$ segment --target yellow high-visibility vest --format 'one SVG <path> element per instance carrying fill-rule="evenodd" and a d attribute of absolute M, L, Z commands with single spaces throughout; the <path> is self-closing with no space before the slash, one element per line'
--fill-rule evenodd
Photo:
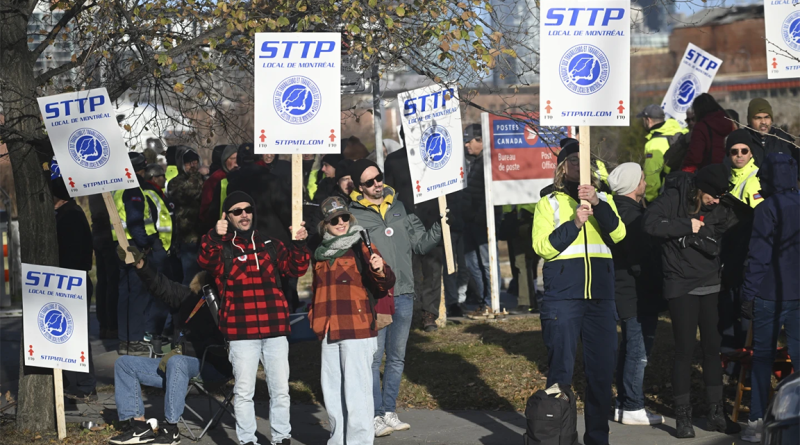
<path fill-rule="evenodd" d="M 126 238 L 130 240 L 132 237 L 127 226 L 125 206 L 123 200 L 123 194 L 126 190 L 118 190 L 114 192 L 114 200 L 116 208 L 120 218 L 123 229 L 125 230 Z M 144 191 L 140 188 L 144 200 L 144 221 L 146 233 L 148 235 L 156 234 L 157 230 L 151 215 L 151 212 L 146 200 Z M 116 233 L 112 226 L 112 237 L 114 241 L 118 240 Z"/>
<path fill-rule="evenodd" d="M 158 219 L 154 222 L 160 239 L 165 250 L 170 250 L 173 229 L 172 218 L 169 207 L 155 190 L 144 190 L 144 192 L 154 203 L 158 212 Z"/>

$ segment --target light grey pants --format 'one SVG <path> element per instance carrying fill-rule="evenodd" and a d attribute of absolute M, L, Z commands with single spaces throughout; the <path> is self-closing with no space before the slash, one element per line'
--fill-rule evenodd
<path fill-rule="evenodd" d="M 377 338 L 337 340 L 329 342 L 327 334 L 322 343 L 321 380 L 322 391 L 331 429 L 328 445 L 373 445 L 374 436 L 373 413 L 374 413 L 372 364 L 374 355 L 377 349 Z"/>

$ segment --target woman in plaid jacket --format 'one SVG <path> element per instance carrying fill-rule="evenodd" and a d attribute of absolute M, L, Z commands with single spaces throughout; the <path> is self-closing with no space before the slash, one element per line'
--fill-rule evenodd
<path fill-rule="evenodd" d="M 323 220 L 319 226 L 319 233 L 324 233 L 322 243 L 314 253 L 313 302 L 309 315 L 311 327 L 322 342 L 321 384 L 332 433 L 327 445 L 344 444 L 346 431 L 346 444 L 372 444 L 374 439 L 372 381 L 372 360 L 377 348 L 377 335 L 374 299 L 386 296 L 395 283 L 395 275 L 378 253 L 362 241 L 360 233 L 362 229 L 349 212 L 344 200 L 339 196 L 326 199 L 321 206 Z"/>

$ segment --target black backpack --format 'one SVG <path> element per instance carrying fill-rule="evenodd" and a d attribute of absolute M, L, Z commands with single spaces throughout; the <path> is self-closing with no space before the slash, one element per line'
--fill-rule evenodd
<path fill-rule="evenodd" d="M 660 135 L 657 136 L 668 140 L 669 147 L 664 154 L 664 166 L 669 167 L 670 171 L 673 172 L 680 170 L 689 147 L 689 139 L 688 134 L 680 133 L 680 132 L 670 136 Z"/>
<path fill-rule="evenodd" d="M 527 402 L 525 412 L 527 423 L 526 433 L 523 435 L 524 445 L 578 445 L 576 397 L 568 386 L 556 394 L 549 395 L 545 390 L 539 390 L 530 397 Z"/>

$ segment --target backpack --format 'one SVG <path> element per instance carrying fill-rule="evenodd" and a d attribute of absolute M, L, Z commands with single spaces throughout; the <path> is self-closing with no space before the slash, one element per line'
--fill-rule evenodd
<path fill-rule="evenodd" d="M 539 390 L 530 397 L 526 404 L 525 415 L 527 423 L 526 432 L 523 436 L 524 445 L 578 445 L 576 397 L 569 387 L 562 389 L 555 385 L 547 390 Z"/>
<path fill-rule="evenodd" d="M 684 133 L 678 133 L 670 136 L 660 135 L 657 136 L 668 140 L 669 147 L 664 154 L 664 166 L 669 168 L 673 172 L 680 169 L 689 147 L 689 142 L 688 137 L 684 138 Z"/>

